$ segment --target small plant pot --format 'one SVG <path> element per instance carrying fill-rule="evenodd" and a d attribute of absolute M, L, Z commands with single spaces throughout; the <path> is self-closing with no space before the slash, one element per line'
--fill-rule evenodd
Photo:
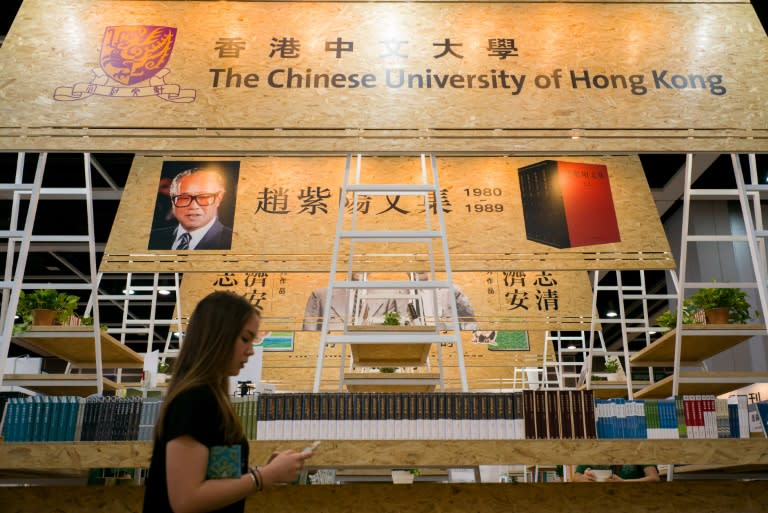
<path fill-rule="evenodd" d="M 47 309 L 34 309 L 31 311 L 32 319 L 31 325 L 42 326 L 49 326 L 53 325 L 56 317 L 56 311 Z"/>
<path fill-rule="evenodd" d="M 617 372 L 613 372 L 615 373 L 607 373 L 606 376 L 606 380 L 608 381 L 612 381 L 614 382 L 619 381 L 619 373 Z"/>
<path fill-rule="evenodd" d="M 705 310 L 705 316 L 706 324 L 729 324 L 730 307 L 721 307 Z"/>
<path fill-rule="evenodd" d="M 413 484 L 415 476 L 408 470 L 391 470 L 392 480 L 394 484 Z"/>

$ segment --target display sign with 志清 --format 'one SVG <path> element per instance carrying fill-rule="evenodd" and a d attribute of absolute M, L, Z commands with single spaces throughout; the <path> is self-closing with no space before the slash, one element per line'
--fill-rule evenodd
<path fill-rule="evenodd" d="M 505 336 L 499 338 L 484 332 L 502 330 L 564 330 L 581 331 L 589 329 L 591 319 L 591 289 L 588 273 L 581 271 L 498 271 L 494 272 L 454 272 L 451 292 L 455 298 L 460 329 L 475 333 L 475 342 L 489 344 L 499 349 L 525 347 Z M 265 344 L 265 351 L 290 350 L 290 335 L 284 332 L 299 331 L 321 331 L 329 273 L 267 272 L 233 272 L 211 273 L 185 273 L 180 292 L 182 318 L 186 318 L 200 300 L 214 290 L 233 292 L 246 298 L 262 316 L 262 330 L 271 332 Z M 450 297 L 447 291 L 439 291 L 436 298 L 437 308 L 435 312 L 430 291 L 418 290 L 417 278 L 412 289 L 377 290 L 374 298 L 368 299 L 365 293 L 334 289 L 329 316 L 329 330 L 342 330 L 346 324 L 367 325 L 383 324 L 385 312 L 396 311 L 402 324 L 429 325 L 450 323 Z M 412 273 L 369 273 L 365 278 L 372 280 L 410 280 Z M 441 272 L 437 279 L 445 279 Z"/>

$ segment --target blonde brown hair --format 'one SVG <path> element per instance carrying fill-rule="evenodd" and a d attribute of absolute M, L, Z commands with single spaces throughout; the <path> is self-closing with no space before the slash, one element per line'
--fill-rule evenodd
<path fill-rule="evenodd" d="M 179 354 L 172 366 L 172 377 L 167 395 L 155 428 L 155 440 L 160 438 L 168 405 L 181 393 L 193 387 L 207 384 L 213 391 L 223 418 L 221 428 L 228 443 L 238 443 L 243 436 L 243 430 L 239 418 L 235 413 L 228 396 L 229 380 L 228 370 L 234 346 L 246 323 L 254 316 L 258 316 L 257 312 L 249 302 L 240 296 L 229 292 L 216 291 L 210 294 L 199 302 L 191 315 Z"/>

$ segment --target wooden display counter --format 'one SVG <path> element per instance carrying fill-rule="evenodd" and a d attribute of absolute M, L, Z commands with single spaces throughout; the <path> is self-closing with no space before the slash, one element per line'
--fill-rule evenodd
<path fill-rule="evenodd" d="M 311 460 L 313 467 L 352 468 L 359 466 L 404 467 L 429 466 L 446 468 L 469 467 L 484 464 L 578 464 L 586 461 L 595 464 L 618 464 L 634 461 L 663 464 L 768 465 L 768 444 L 764 438 L 746 439 L 620 440 L 402 440 L 353 441 L 324 440 Z M 85 469 L 99 467 L 147 467 L 151 453 L 151 442 L 141 441 L 91 442 L 0 443 L 0 470 L 47 469 Z M 285 441 L 250 441 L 251 461 L 266 461 L 274 450 L 306 447 L 311 441 L 307 440 Z"/>
<path fill-rule="evenodd" d="M 762 513 L 768 501 L 768 489 L 762 481 L 684 481 L 656 483 L 627 483 L 453 484 L 418 483 L 413 485 L 365 484 L 347 484 L 340 486 L 295 486 L 277 487 L 247 499 L 246 511 L 279 513 L 296 511 L 343 512 L 359 511 L 363 503 L 373 513 L 418 512 L 464 513 L 471 511 L 589 512 L 602 510 L 609 504 L 623 512 L 726 513 Z M 619 440 L 409 441 L 324 441 L 309 462 L 313 467 L 352 468 L 359 466 L 403 467 L 434 466 L 451 468 L 476 466 L 480 464 L 545 463 L 575 464 L 587 461 L 597 464 L 621 463 L 626 461 L 669 462 L 727 465 L 768 465 L 768 445 L 764 439 L 723 440 Z M 0 470 L 22 473 L 23 469 L 86 469 L 96 467 L 146 467 L 150 458 L 151 442 L 36 443 L 0 443 Z M 113 511 L 132 513 L 142 511 L 144 488 L 135 486 L 83 487 L 18 486 L 0 488 L 0 503 L 6 513 Z M 309 441 L 250 442 L 252 461 L 264 461 L 276 449 L 304 447 Z"/>
<path fill-rule="evenodd" d="M 763 513 L 768 502 L 768 489 L 763 482 L 705 481 L 676 481 L 656 483 L 563 483 L 513 484 L 449 484 L 421 483 L 409 485 L 355 484 L 276 487 L 253 495 L 246 501 L 245 511 L 249 513 L 290 513 L 301 511 L 352 513 L 362 511 L 378 513 L 397 513 L 405 511 L 413 513 L 464 513 L 468 512 L 519 511 L 558 513 L 580 513 L 601 511 L 610 506 L 624 513 L 646 513 L 650 511 L 681 513 Z M 144 487 L 131 486 L 105 487 L 0 487 L 0 503 L 6 513 L 38 513 L 42 511 L 65 513 L 105 511 L 127 513 L 138 513 L 142 511 Z"/>

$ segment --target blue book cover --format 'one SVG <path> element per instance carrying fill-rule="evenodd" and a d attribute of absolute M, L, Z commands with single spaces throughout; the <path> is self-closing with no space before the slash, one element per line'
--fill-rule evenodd
<path fill-rule="evenodd" d="M 233 478 L 241 476 L 241 445 L 232 445 L 230 446 L 214 446 L 210 448 L 207 470 L 207 479 Z"/>
<path fill-rule="evenodd" d="M 10 398 L 6 404 L 3 423 L 3 435 L 6 442 L 10 442 L 15 441 L 16 431 L 18 423 L 18 412 L 20 405 L 20 399 L 15 397 L 14 398 Z"/>
<path fill-rule="evenodd" d="M 59 441 L 59 420 L 61 413 L 60 399 L 64 399 L 57 396 L 50 396 L 48 399 L 47 409 L 48 407 L 48 417 L 46 423 L 46 431 L 44 436 L 44 440 L 49 441 Z"/>
<path fill-rule="evenodd" d="M 768 437 L 768 400 L 766 401 L 761 401 L 756 403 L 757 411 L 759 415 L 761 423 L 763 427 L 763 434 Z"/>
<path fill-rule="evenodd" d="M 739 438 L 739 425 L 737 405 L 735 404 L 728 404 L 729 422 L 730 434 L 731 438 Z"/>

